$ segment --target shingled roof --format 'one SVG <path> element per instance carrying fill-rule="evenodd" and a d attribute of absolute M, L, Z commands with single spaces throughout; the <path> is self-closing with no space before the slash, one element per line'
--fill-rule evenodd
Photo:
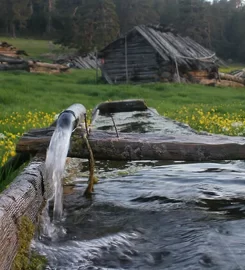
<path fill-rule="evenodd" d="M 117 40 L 110 44 L 101 51 L 102 53 L 112 46 L 121 39 L 129 38 L 138 32 L 141 35 L 145 38 L 148 42 L 159 54 L 163 59 L 163 60 L 167 62 L 171 60 L 176 61 L 179 66 L 183 65 L 191 69 L 198 62 L 199 68 L 201 64 L 201 66 L 205 67 L 205 63 L 215 63 L 219 60 L 215 53 L 205 48 L 190 38 L 188 37 L 184 37 L 169 29 L 160 25 L 156 26 L 150 25 L 141 25 L 135 27 L 130 31 L 123 37 Z"/>

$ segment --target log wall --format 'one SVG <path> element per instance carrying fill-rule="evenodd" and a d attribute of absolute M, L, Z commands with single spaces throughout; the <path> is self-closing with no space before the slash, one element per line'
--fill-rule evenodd
<path fill-rule="evenodd" d="M 128 80 L 131 81 L 150 82 L 159 80 L 158 71 L 159 73 L 159 67 L 157 61 L 157 54 L 155 50 L 143 37 L 138 34 L 132 37 L 127 40 L 127 71 L 126 70 L 125 42 L 125 39 L 118 40 L 114 46 L 108 47 L 104 52 L 104 64 L 102 68 L 102 74 L 104 70 L 104 77 L 108 76 L 112 83 L 121 83 L 127 81 L 127 73 L 128 71 Z"/>

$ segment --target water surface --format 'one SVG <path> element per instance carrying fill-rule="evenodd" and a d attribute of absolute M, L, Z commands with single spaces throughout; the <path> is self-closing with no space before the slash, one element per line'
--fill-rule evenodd
<path fill-rule="evenodd" d="M 225 270 L 240 270 L 245 269 L 245 163 L 241 161 L 231 161 L 203 163 L 167 162 L 150 161 L 140 162 L 101 162 L 97 161 L 96 168 L 100 181 L 95 187 L 95 193 L 90 200 L 83 197 L 88 177 L 88 170 L 86 165 L 73 181 L 73 185 L 65 188 L 64 205 L 64 219 L 58 224 L 58 228 L 63 228 L 66 233 L 55 239 L 43 238 L 35 241 L 33 245 L 36 250 L 48 257 L 49 263 L 47 269 L 68 270 L 122 270 L 126 269 L 159 270 L 165 269 L 172 270 L 197 270 L 202 269 Z M 185 125 L 160 116 L 152 111 L 137 113 L 120 113 L 114 116 L 119 132 L 135 132 L 174 135 L 197 136 L 197 132 Z M 110 131 L 114 130 L 111 119 L 99 116 L 94 124 L 94 128 Z M 245 138 L 230 138 L 243 143 Z M 203 134 L 202 140 L 211 136 Z"/>
<path fill-rule="evenodd" d="M 88 180 L 82 172 L 76 179 L 71 193 L 65 196 L 64 201 L 65 218 L 60 225 L 66 230 L 66 234 L 55 241 L 44 239 L 35 243 L 36 249 L 49 258 L 49 269 L 154 269 L 158 270 L 165 269 L 194 269 L 229 269 L 234 270 L 245 269 L 245 165 L 243 161 L 216 163 L 187 163 L 179 162 L 168 163 L 150 162 L 97 162 L 98 173 L 100 177 L 100 181 L 91 200 L 84 198 L 83 194 Z"/>

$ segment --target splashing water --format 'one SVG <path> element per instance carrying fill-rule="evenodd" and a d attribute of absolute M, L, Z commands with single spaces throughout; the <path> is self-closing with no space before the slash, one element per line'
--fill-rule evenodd
<path fill-rule="evenodd" d="M 64 171 L 66 159 L 69 148 L 70 142 L 70 138 L 72 133 L 73 127 L 73 122 L 75 121 L 75 117 L 72 113 L 68 112 L 63 112 L 58 119 L 56 128 L 51 139 L 49 147 L 47 152 L 45 165 L 46 169 L 46 180 L 48 184 L 48 190 L 49 194 L 47 196 L 49 201 L 50 200 L 54 199 L 53 220 L 57 221 L 61 219 L 63 211 L 63 205 L 62 201 L 63 197 L 63 190 L 61 181 L 62 175 Z"/>

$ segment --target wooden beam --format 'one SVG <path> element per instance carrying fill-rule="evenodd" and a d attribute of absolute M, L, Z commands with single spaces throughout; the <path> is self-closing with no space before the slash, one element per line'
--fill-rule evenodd
<path fill-rule="evenodd" d="M 0 54 L 0 62 L 5 62 L 9 64 L 23 64 L 23 63 L 27 64 L 27 62 L 25 60 L 17 58 L 10 57 L 5 55 Z"/>
<path fill-rule="evenodd" d="M 228 160 L 236 160 L 245 159 L 245 143 L 244 139 L 239 137 L 199 135 L 185 136 L 168 136 L 145 134 L 133 134 L 121 133 L 118 139 L 116 134 L 97 131 L 92 131 L 89 136 L 89 140 L 94 154 L 95 159 L 100 160 L 172 160 L 195 161 Z M 41 150 L 46 152 L 52 133 L 52 128 L 47 129 L 33 130 L 23 136 L 17 144 L 17 152 L 22 152 L 35 153 Z M 88 152 L 85 144 L 82 139 L 82 134 L 83 130 L 77 129 L 73 134 L 71 140 L 71 145 L 68 157 L 88 158 Z"/>
<path fill-rule="evenodd" d="M 244 78 L 237 77 L 232 75 L 219 72 L 220 79 L 225 80 L 236 82 L 244 85 L 245 83 L 245 82 Z"/>
<path fill-rule="evenodd" d="M 27 70 L 28 72 L 29 68 L 29 67 L 27 63 L 22 63 L 20 64 L 0 64 L 0 71 L 15 70 Z"/>

